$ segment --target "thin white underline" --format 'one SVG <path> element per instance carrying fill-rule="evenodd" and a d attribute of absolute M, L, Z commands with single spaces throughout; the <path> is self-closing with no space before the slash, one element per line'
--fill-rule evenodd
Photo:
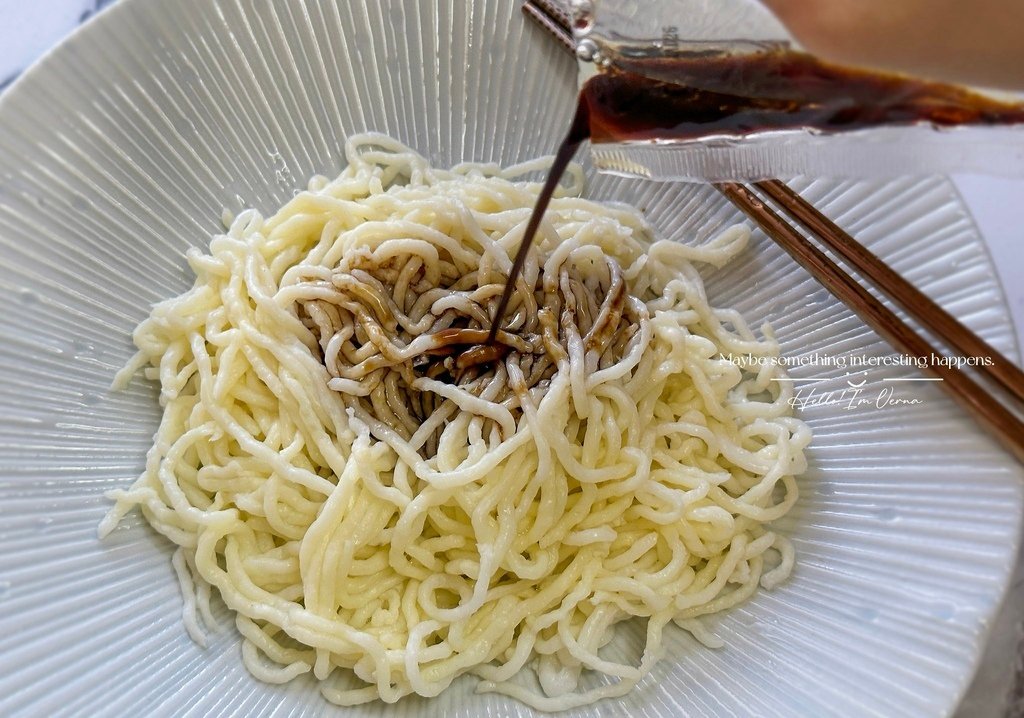
<path fill-rule="evenodd" d="M 831 379 L 833 377 L 812 377 L 810 378 L 773 378 L 772 381 L 783 382 L 800 382 L 819 381 L 823 381 Z"/>
<path fill-rule="evenodd" d="M 905 377 L 903 378 L 883 378 L 883 381 L 944 381 L 944 378 L 937 378 L 921 377 L 917 378 L 909 377 Z"/>

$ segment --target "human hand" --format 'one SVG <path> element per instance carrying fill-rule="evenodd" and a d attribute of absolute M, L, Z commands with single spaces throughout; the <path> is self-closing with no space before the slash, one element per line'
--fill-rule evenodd
<path fill-rule="evenodd" d="M 805 48 L 821 57 L 843 63 L 897 70 L 935 79 L 1024 91 L 1024 0 L 819 0 L 761 0 L 776 15 Z"/>

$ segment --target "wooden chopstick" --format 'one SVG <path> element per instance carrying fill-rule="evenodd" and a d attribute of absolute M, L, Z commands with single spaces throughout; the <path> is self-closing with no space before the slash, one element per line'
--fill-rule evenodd
<path fill-rule="evenodd" d="M 901 307 L 924 326 L 965 357 L 986 357 L 991 359 L 991 365 L 979 364 L 977 369 L 993 378 L 1018 401 L 1024 402 L 1024 373 L 1005 356 L 985 341 L 892 269 L 880 258 L 853 238 L 779 179 L 754 183 L 755 188 L 763 193 L 781 208 L 783 212 L 849 263 L 871 284 Z"/>
<path fill-rule="evenodd" d="M 747 186 L 725 181 L 714 186 L 832 293 L 900 351 L 925 361 L 929 372 L 942 380 L 940 384 L 978 423 L 1002 443 L 1011 454 L 1024 464 L 1024 423 L 958 367 L 930 361 L 939 352 L 781 216 L 772 209 Z M 845 259 L 869 281 L 955 349 L 967 356 L 991 357 L 991 367 L 981 367 L 1013 397 L 1024 400 L 1024 374 L 1004 356 L 928 298 L 782 182 L 771 180 L 754 184 L 778 205 L 786 216 Z M 556 38 L 561 46 L 574 54 L 574 40 L 569 27 L 569 18 L 548 0 L 524 0 L 523 11 Z"/>
<path fill-rule="evenodd" d="M 536 23 L 554 37 L 561 47 L 575 57 L 575 42 L 569 28 L 569 17 L 565 12 L 551 3 L 544 0 L 525 0 L 522 6 L 522 11 Z"/>
<path fill-rule="evenodd" d="M 573 40 L 571 28 L 572 19 L 569 12 L 553 0 L 528 0 L 528 4 L 531 4 L 538 8 L 551 18 L 552 21 L 559 27 L 561 31 L 567 34 L 569 41 Z M 572 51 L 575 52 L 575 46 Z"/>
<path fill-rule="evenodd" d="M 930 344 L 801 234 L 795 228 L 758 198 L 748 187 L 735 183 L 716 183 L 716 188 L 751 219 L 825 287 L 895 347 L 911 356 L 920 357 L 927 361 L 936 351 Z M 1020 461 L 1024 463 L 1024 423 L 997 401 L 983 388 L 957 367 L 929 362 L 927 371 L 942 379 L 942 387 Z"/>

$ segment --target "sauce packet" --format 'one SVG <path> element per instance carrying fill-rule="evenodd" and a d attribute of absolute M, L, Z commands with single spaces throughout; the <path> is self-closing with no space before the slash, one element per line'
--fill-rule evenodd
<path fill-rule="evenodd" d="M 589 108 L 592 160 L 600 171 L 659 180 L 696 181 L 751 181 L 807 175 L 838 177 L 877 177 L 962 171 L 1024 177 L 1024 103 L 1008 93 L 961 87 L 895 74 L 863 70 L 827 63 L 803 51 L 778 20 L 757 0 L 571 0 L 573 31 L 576 40 L 581 98 Z"/>

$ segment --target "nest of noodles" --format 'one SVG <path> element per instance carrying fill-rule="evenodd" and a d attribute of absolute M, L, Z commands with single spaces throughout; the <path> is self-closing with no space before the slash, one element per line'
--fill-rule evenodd
<path fill-rule="evenodd" d="M 749 232 L 737 226 L 698 248 L 654 239 L 636 210 L 583 200 L 580 169 L 553 200 L 497 348 L 479 344 L 540 186 L 521 177 L 545 165 L 534 163 L 504 170 L 472 164 L 438 171 L 410 149 L 382 136 L 360 136 L 347 144 L 348 167 L 334 180 L 319 179 L 269 219 L 247 211 L 203 253 L 188 254 L 197 279 L 192 291 L 158 305 L 133 335 L 140 352 L 120 379 L 141 368 L 161 385 L 162 420 L 144 472 L 130 489 L 112 492 L 116 504 L 100 529 L 106 533 L 135 505 L 155 528 L 180 546 L 174 560 L 186 594 L 185 626 L 200 641 L 212 587 L 234 612 L 247 668 L 265 681 L 282 682 L 311 672 L 327 699 L 342 704 L 440 693 L 460 674 L 479 676 L 478 690 L 501 692 L 548 711 L 627 693 L 662 654 L 662 630 L 671 620 L 713 645 L 697 618 L 729 608 L 786 577 L 794 561 L 789 543 L 764 525 L 791 509 L 810 432 L 791 412 L 771 333 L 758 339 L 735 311 L 710 307 L 694 262 L 722 264 L 744 248 Z M 607 654 L 617 625 L 631 618 L 646 620 L 644 650 L 638 666 Z M 761 356 L 750 374 L 726 356 Z"/>

